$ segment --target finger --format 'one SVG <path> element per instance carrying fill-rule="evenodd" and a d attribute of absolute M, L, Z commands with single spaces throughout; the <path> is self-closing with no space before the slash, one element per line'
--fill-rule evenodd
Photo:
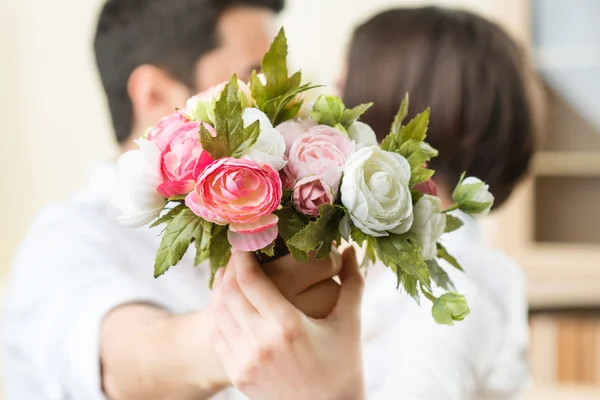
<path fill-rule="evenodd" d="M 291 303 L 282 295 L 273 282 L 265 275 L 252 253 L 236 252 L 232 257 L 236 258 L 235 264 L 238 284 L 249 301 L 263 318 L 280 320 L 295 315 L 299 313 Z"/>
<path fill-rule="evenodd" d="M 262 320 L 260 314 L 248 300 L 238 284 L 237 277 L 237 268 L 236 263 L 240 262 L 239 258 L 232 257 L 223 279 L 223 294 L 225 303 L 234 319 L 240 327 L 246 331 L 245 335 L 251 334 L 254 326 Z"/>
<path fill-rule="evenodd" d="M 210 335 L 211 341 L 214 345 L 215 350 L 221 361 L 223 367 L 227 373 L 231 370 L 231 367 L 235 365 L 233 362 L 234 358 L 233 356 L 234 354 L 226 339 L 224 335 L 220 329 L 214 317 L 211 312 L 210 321 Z"/>
<path fill-rule="evenodd" d="M 342 266 L 340 253 L 334 248 L 329 257 L 322 259 L 314 260 L 309 263 L 301 262 L 296 260 L 290 255 L 282 257 L 264 265 L 263 269 L 265 273 L 275 284 L 285 296 L 296 295 L 305 291 L 315 284 L 325 281 L 339 274 Z"/>
<path fill-rule="evenodd" d="M 342 258 L 342 270 L 339 276 L 341 283 L 341 287 L 339 297 L 333 312 L 333 315 L 345 317 L 345 315 L 350 314 L 360 317 L 360 309 L 364 287 L 364 280 L 357 262 L 354 248 L 351 246 L 344 251 Z"/>
<path fill-rule="evenodd" d="M 229 309 L 225 301 L 225 295 L 224 290 L 227 271 L 223 268 L 216 273 L 213 285 L 213 290 L 210 297 L 210 311 L 216 327 L 221 331 L 227 342 L 236 341 L 240 334 L 240 328 Z"/>
<path fill-rule="evenodd" d="M 297 308 L 302 311 L 305 315 L 314 319 L 323 319 L 329 316 L 336 305 L 340 289 L 340 285 L 333 279 L 328 279 L 312 286 L 293 299 L 292 303 Z"/>
<path fill-rule="evenodd" d="M 213 284 L 212 289 L 215 290 L 221 285 L 223 277 L 225 272 L 225 268 L 219 268 L 216 272 L 213 278 Z"/>

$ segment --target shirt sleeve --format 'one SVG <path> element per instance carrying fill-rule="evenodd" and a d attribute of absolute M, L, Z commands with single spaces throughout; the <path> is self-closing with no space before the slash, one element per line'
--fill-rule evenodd
<path fill-rule="evenodd" d="M 69 220 L 59 229 L 39 229 L 31 234 L 19 251 L 13 268 L 5 312 L 3 332 L 3 357 L 6 380 L 5 385 L 10 399 L 36 398 L 41 399 L 72 399 L 103 400 L 99 354 L 100 331 L 103 318 L 110 310 L 119 305 L 132 302 L 149 302 L 165 307 L 160 298 L 149 288 L 131 278 L 113 263 L 102 237 L 95 237 L 86 229 L 79 229 L 82 221 L 76 222 Z"/>

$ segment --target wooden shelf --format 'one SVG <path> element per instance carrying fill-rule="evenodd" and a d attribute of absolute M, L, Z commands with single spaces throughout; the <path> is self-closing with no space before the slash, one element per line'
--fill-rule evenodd
<path fill-rule="evenodd" d="M 600 177 L 600 152 L 540 152 L 534 157 L 533 166 L 533 171 L 536 176 L 566 176 L 589 177 Z"/>
<path fill-rule="evenodd" d="M 557 386 L 535 386 L 528 391 L 523 400 L 595 400 L 600 399 L 600 387 L 591 386 L 559 385 Z"/>
<path fill-rule="evenodd" d="M 527 253 L 517 258 L 523 264 L 527 276 L 529 305 L 533 309 L 566 308 L 579 308 L 600 307 L 600 292 L 598 284 L 600 280 L 600 246 L 585 246 L 550 244 L 541 244 L 531 248 Z"/>

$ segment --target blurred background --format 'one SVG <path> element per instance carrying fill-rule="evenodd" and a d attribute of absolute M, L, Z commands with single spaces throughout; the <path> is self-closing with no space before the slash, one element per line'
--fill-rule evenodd
<path fill-rule="evenodd" d="M 468 9 L 498 22 L 529 49 L 537 69 L 543 78 L 547 104 L 547 131 L 534 163 L 531 176 L 500 212 L 484 221 L 488 240 L 506 251 L 524 267 L 528 275 L 531 316 L 531 355 L 534 383 L 527 399 L 600 399 L 600 216 L 600 111 L 600 4 L 598 0 L 451 0 L 425 1 L 377 0 L 287 0 L 288 6 L 281 18 L 289 36 L 292 64 L 303 69 L 307 80 L 334 85 L 346 51 L 345 45 L 354 26 L 377 12 L 393 6 L 413 6 L 431 4 Z M 0 107 L 3 143 L 0 147 L 0 173 L 2 185 L 0 235 L 0 284 L 4 282 L 13 254 L 33 218 L 42 205 L 65 198 L 82 185 L 88 167 L 93 161 L 116 158 L 107 112 L 94 65 L 91 41 L 101 0 L 3 0 L 0 4 Z"/>

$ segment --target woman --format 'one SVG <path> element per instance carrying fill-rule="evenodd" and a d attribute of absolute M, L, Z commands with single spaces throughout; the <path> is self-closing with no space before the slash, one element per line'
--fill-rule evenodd
<path fill-rule="evenodd" d="M 406 92 L 410 95 L 409 117 L 430 107 L 431 117 L 427 141 L 441 153 L 428 165 L 437 172 L 434 179 L 443 204 L 451 206 L 451 191 L 464 171 L 487 182 L 495 198 L 495 208 L 502 206 L 527 171 L 533 151 L 537 117 L 532 101 L 533 88 L 527 84 L 535 81 L 517 44 L 497 25 L 468 12 L 428 7 L 413 9 L 396 9 L 379 14 L 356 29 L 351 43 L 346 76 L 341 80 L 344 99 L 348 107 L 374 101 L 374 105 L 361 120 L 373 127 L 380 141 L 388 134 L 390 125 Z M 523 276 L 517 265 L 503 254 L 488 247 L 483 243 L 477 222 L 464 215 L 465 227 L 444 237 L 445 245 L 465 269 L 465 274 L 447 268 L 459 291 L 467 295 L 472 314 L 453 328 L 435 326 L 428 314 L 427 300 L 423 299 L 420 309 L 406 296 L 399 296 L 395 291 L 395 276 L 388 271 L 373 269 L 368 276 L 363 307 L 365 341 L 364 346 L 367 388 L 372 388 L 368 399 L 465 399 L 510 398 L 526 385 L 528 374 L 526 354 L 528 338 L 527 309 Z"/>
<path fill-rule="evenodd" d="M 466 270 L 464 274 L 451 268 L 446 269 L 459 291 L 467 296 L 472 314 L 452 328 L 433 323 L 426 298 L 419 307 L 411 298 L 397 293 L 395 275 L 381 266 L 372 267 L 368 275 L 362 308 L 363 330 L 364 386 L 360 372 L 363 367 L 358 339 L 360 313 L 356 310 L 362 287 L 354 258 L 347 252 L 344 257 L 341 294 L 334 314 L 322 321 L 310 320 L 294 310 L 275 290 L 267 290 L 268 281 L 249 255 L 236 254 L 226 272 L 217 276 L 212 304 L 215 338 L 224 366 L 235 385 L 253 399 L 363 399 L 388 400 L 392 399 L 423 400 L 508 399 L 518 393 L 527 382 L 527 308 L 522 274 L 517 266 L 503 254 L 487 247 L 481 240 L 476 222 L 462 216 L 466 226 L 445 238 L 445 245 Z M 488 182 L 496 198 L 496 207 L 501 206 L 526 172 L 533 151 L 535 116 L 526 82 L 527 71 L 519 49 L 504 31 L 492 23 L 470 13 L 432 8 L 391 10 L 376 16 L 358 28 L 353 37 L 344 85 L 344 97 L 348 107 L 374 100 L 375 106 L 362 119 L 374 128 L 380 139 L 384 137 L 405 93 L 410 91 L 412 115 L 429 107 L 433 109 L 428 140 L 442 154 L 429 165 L 438 172 L 434 178 L 444 203 L 450 204 L 450 192 L 463 170 Z M 252 284 L 262 286 L 261 290 L 249 288 Z"/>

